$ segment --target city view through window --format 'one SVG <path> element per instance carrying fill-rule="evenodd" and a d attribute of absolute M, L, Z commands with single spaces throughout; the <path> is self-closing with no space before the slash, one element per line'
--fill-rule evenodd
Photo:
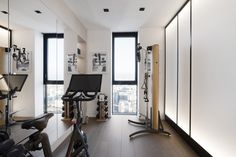
<path fill-rule="evenodd" d="M 137 110 L 137 106 L 136 104 L 137 100 L 136 95 L 136 90 L 137 86 L 135 85 L 113 85 L 113 114 L 136 114 Z"/>
<path fill-rule="evenodd" d="M 63 104 L 61 98 L 64 93 L 64 85 L 47 85 L 47 112 L 51 112 L 61 114 L 62 112 L 62 108 Z"/>

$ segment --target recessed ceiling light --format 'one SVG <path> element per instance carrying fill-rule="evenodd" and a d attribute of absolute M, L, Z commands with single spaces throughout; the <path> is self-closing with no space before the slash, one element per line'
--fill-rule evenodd
<path fill-rule="evenodd" d="M 39 10 L 35 10 L 35 13 L 40 14 L 41 14 L 43 13 Z"/>
<path fill-rule="evenodd" d="M 144 7 L 140 7 L 139 10 L 140 11 L 144 11 L 146 9 Z"/>
<path fill-rule="evenodd" d="M 8 14 L 8 12 L 6 11 L 0 11 L 4 14 Z"/>
<path fill-rule="evenodd" d="M 108 8 L 104 8 L 103 11 L 105 12 L 109 12 L 109 9 Z"/>

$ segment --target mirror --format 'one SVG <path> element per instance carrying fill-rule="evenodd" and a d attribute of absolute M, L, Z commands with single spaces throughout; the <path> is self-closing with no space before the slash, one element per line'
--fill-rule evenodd
<path fill-rule="evenodd" d="M 26 120 L 42 114 L 45 112 L 53 112 L 54 116 L 49 120 L 48 127 L 44 130 L 49 133 L 49 138 L 51 145 L 57 145 L 56 142 L 67 131 L 70 126 L 68 123 L 61 121 L 62 105 L 61 96 L 64 92 L 64 87 L 63 83 L 56 84 L 61 81 L 61 75 L 63 80 L 64 78 L 64 51 L 64 42 L 63 38 L 59 38 L 59 34 L 63 34 L 65 26 L 49 9 L 42 1 L 34 0 L 0 0 L 0 7 L 0 55 L 0 74 L 12 74 L 27 75 L 27 78 L 21 91 L 20 91 L 15 94 L 17 97 L 7 101 L 5 100 L 1 100 L 0 107 L 1 114 L 0 119 L 0 127 L 5 125 L 5 109 L 7 105 L 9 108 L 9 124 L 12 123 L 10 129 L 11 127 L 11 135 L 16 142 L 29 135 L 29 131 L 22 130 L 17 122 Z M 47 42 L 47 50 L 53 52 L 52 58 L 54 59 L 55 63 L 50 62 L 51 60 L 45 61 L 49 58 L 50 54 L 45 54 L 45 37 L 48 36 L 53 35 L 56 37 Z M 48 71 L 52 72 L 55 77 L 53 80 L 45 79 L 45 69 L 50 67 L 45 67 L 44 62 L 48 65 L 52 65 Z"/>
<path fill-rule="evenodd" d="M 8 62 L 7 48 L 9 47 L 10 43 L 10 37 L 11 33 L 8 27 L 9 25 L 9 20 L 8 22 L 9 16 L 9 11 L 8 0 L 1 0 L 0 3 L 0 74 L 7 73 L 9 68 L 8 65 L 9 65 Z M 0 99 L 0 126 L 4 126 L 5 122 L 5 104 L 7 104 L 7 103 L 6 99 L 2 99 Z M 5 84 L 2 78 L 2 74 L 0 78 L 1 84 L 3 86 Z M 1 95 L 0 97 L 1 98 Z"/>

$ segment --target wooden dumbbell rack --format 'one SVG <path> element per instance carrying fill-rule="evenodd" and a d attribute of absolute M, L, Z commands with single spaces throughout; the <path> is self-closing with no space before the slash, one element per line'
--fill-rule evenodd
<path fill-rule="evenodd" d="M 101 95 L 98 95 L 98 99 L 97 106 L 98 104 L 97 110 L 98 112 L 96 116 L 98 122 L 99 121 L 106 121 L 108 117 L 108 103 L 107 96 L 103 94 L 99 94 Z"/>
<path fill-rule="evenodd" d="M 70 101 L 66 102 L 64 100 L 62 109 L 63 111 L 62 115 L 63 119 L 61 120 L 65 121 L 70 120 L 74 117 L 73 112 L 73 100 L 71 103 Z"/>

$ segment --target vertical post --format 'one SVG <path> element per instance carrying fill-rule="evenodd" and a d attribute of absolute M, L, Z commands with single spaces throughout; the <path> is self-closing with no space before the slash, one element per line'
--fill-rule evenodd
<path fill-rule="evenodd" d="M 153 115 L 153 129 L 158 130 L 158 125 L 159 121 L 158 117 L 159 105 L 159 46 L 160 45 L 156 44 L 152 46 L 152 64 L 153 68 L 152 77 L 152 84 L 153 90 L 152 88 L 153 94 L 153 105 L 152 109 Z"/>
<path fill-rule="evenodd" d="M 7 49 L 3 47 L 0 47 L 0 74 L 7 74 L 8 72 L 8 65 L 9 67 L 8 58 Z M 6 107 L 5 107 L 7 103 L 7 101 L 3 99 L 4 100 L 0 100 L 0 126 L 2 126 L 6 125 Z"/>

